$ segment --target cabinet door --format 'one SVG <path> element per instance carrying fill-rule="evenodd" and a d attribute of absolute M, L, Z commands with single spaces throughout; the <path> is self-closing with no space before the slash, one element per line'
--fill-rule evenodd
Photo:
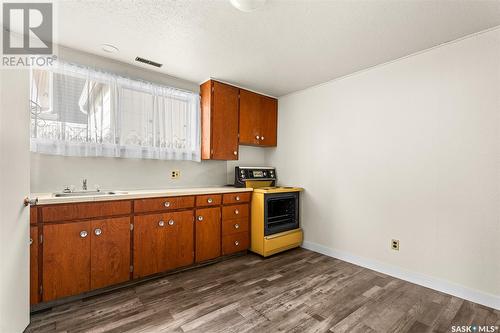
<path fill-rule="evenodd" d="M 90 238 L 91 230 L 89 221 L 84 222 L 64 223 L 49 225 L 44 225 L 43 230 L 43 301 L 48 301 L 67 296 L 79 294 L 90 290 Z"/>
<path fill-rule="evenodd" d="M 99 220 L 95 220 L 91 222 L 91 275 L 91 289 L 96 289 L 123 282 L 129 280 L 130 276 L 130 217 L 119 218 Z"/>
<path fill-rule="evenodd" d="M 39 299 L 39 294 L 38 267 L 39 263 L 38 258 L 39 241 L 38 232 L 38 227 L 30 227 L 30 302 L 32 305 L 38 303 Z"/>
<path fill-rule="evenodd" d="M 260 145 L 260 121 L 261 95 L 245 90 L 240 90 L 240 104 L 239 127 L 240 138 L 239 139 L 240 144 L 255 145 Z"/>
<path fill-rule="evenodd" d="M 168 216 L 166 229 L 167 231 L 167 241 L 166 245 L 167 259 L 167 265 L 164 270 L 169 270 L 193 264 L 194 258 L 194 230 L 193 211 L 174 212 Z"/>
<path fill-rule="evenodd" d="M 168 266 L 168 261 L 166 248 L 167 240 L 167 235 L 166 228 L 168 224 L 168 214 L 152 214 L 150 215 L 136 216 L 134 219 L 134 239 L 133 243 L 134 253 L 134 268 L 133 277 L 138 278 L 150 275 L 164 271 Z"/>
<path fill-rule="evenodd" d="M 259 118 L 260 122 L 260 145 L 265 146 L 277 146 L 277 103 L 278 103 L 276 99 L 264 96 L 261 96 L 261 105 Z"/>
<path fill-rule="evenodd" d="M 218 257 L 220 256 L 221 252 L 221 211 L 219 207 L 214 208 L 196 209 L 196 237 L 195 235 L 196 243 L 196 262 L 200 262 Z"/>
<path fill-rule="evenodd" d="M 213 81 L 213 91 L 212 96 L 213 100 L 211 114 L 211 122 L 212 120 L 211 131 L 212 151 L 211 158 L 219 160 L 238 160 L 238 113 L 239 103 L 238 99 L 239 89 L 225 84 Z"/>

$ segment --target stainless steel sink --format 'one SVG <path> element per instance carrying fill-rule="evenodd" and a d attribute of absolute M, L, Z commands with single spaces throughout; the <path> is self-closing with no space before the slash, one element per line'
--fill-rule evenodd
<path fill-rule="evenodd" d="M 111 195 L 122 194 L 126 194 L 129 192 L 115 191 L 77 191 L 73 192 L 69 192 L 67 193 L 63 192 L 53 193 L 54 197 L 69 197 L 88 196 L 94 196 Z"/>

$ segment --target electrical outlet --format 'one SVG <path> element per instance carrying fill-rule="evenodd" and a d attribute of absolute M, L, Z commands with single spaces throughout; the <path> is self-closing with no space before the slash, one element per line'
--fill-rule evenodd
<path fill-rule="evenodd" d="M 180 171 L 178 170 L 172 170 L 171 173 L 171 179 L 178 179 L 180 176 Z"/>
<path fill-rule="evenodd" d="M 399 240 L 393 239 L 392 238 L 391 245 L 391 249 L 398 251 L 399 251 L 400 243 L 399 245 Z"/>

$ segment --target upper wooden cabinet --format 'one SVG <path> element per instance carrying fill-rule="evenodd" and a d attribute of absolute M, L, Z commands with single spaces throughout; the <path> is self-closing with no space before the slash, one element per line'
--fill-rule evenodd
<path fill-rule="evenodd" d="M 227 160 L 238 160 L 238 143 L 239 89 L 229 85 L 215 81 L 209 80 L 201 85 L 202 144 L 202 159 Z"/>
<path fill-rule="evenodd" d="M 239 144 L 257 146 L 272 147 L 277 145 L 277 109 L 278 103 L 277 99 L 266 96 L 212 80 L 201 84 L 202 143 L 202 159 L 225 160 L 237 160 L 239 153 L 238 148 Z"/>
<path fill-rule="evenodd" d="M 240 89 L 240 116 L 239 120 L 240 138 L 240 144 L 258 146 L 265 146 L 269 147 L 277 145 L 277 100 L 273 98 L 245 90 Z"/>

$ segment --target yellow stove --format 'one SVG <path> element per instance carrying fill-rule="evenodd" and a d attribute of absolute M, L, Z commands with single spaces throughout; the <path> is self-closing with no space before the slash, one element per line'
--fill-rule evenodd
<path fill-rule="evenodd" d="M 265 257 L 293 248 L 298 247 L 302 244 L 303 238 L 303 233 L 299 223 L 299 193 L 304 190 L 298 187 L 280 186 L 275 186 L 277 177 L 275 169 L 270 167 L 235 167 L 235 185 L 242 187 L 252 187 L 253 189 L 251 208 L 251 241 L 250 250 Z"/>

